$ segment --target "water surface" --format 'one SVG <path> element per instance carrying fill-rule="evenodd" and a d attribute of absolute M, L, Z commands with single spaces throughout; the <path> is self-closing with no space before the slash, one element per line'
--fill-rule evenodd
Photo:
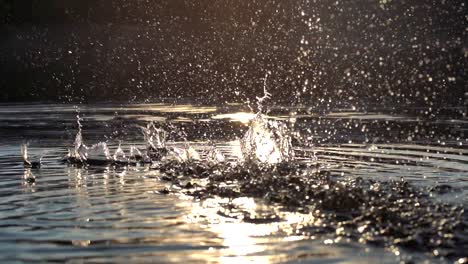
<path fill-rule="evenodd" d="M 248 120 L 254 115 L 243 105 L 203 106 L 188 104 L 162 104 L 106 104 L 82 106 L 42 104 L 0 104 L 0 262 L 13 262 L 85 260 L 95 262 L 103 261 L 200 262 L 240 263 L 251 261 L 256 263 L 287 262 L 335 263 L 339 262 L 362 263 L 397 263 L 402 260 L 444 262 L 449 260 L 438 258 L 437 252 L 416 252 L 405 249 L 390 249 L 349 240 L 337 240 L 329 237 L 304 235 L 298 226 L 308 221 L 308 215 L 272 206 L 261 199 L 249 197 L 230 199 L 215 197 L 200 200 L 176 191 L 166 194 L 160 191 L 166 188 L 174 188 L 171 183 L 161 180 L 162 174 L 148 165 L 128 166 L 91 166 L 79 167 L 65 164 L 60 160 L 72 144 L 77 130 L 76 117 L 78 111 L 83 120 L 83 138 L 88 145 L 104 140 L 115 151 L 120 141 L 124 150 L 133 145 L 144 146 L 143 137 L 138 126 L 148 122 L 171 123 L 175 130 L 184 131 L 189 142 L 196 150 L 204 150 L 209 145 L 214 145 L 228 157 L 234 158 L 238 150 L 237 140 L 246 132 Z M 358 177 L 380 181 L 403 179 L 427 192 L 434 202 L 463 206 L 468 206 L 468 121 L 460 109 L 447 108 L 436 118 L 425 114 L 428 109 L 408 109 L 397 115 L 390 109 L 375 109 L 371 112 L 352 109 L 339 109 L 329 112 L 314 112 L 308 106 L 294 107 L 271 106 L 268 115 L 270 119 L 295 121 L 295 128 L 307 142 L 293 142 L 297 153 L 315 153 L 319 167 L 337 177 Z M 282 220 L 265 223 L 249 222 L 222 213 L 228 203 L 254 214 L 275 211 L 282 215 Z M 24 168 L 20 156 L 20 144 L 28 142 L 32 160 L 43 155 L 43 164 L 40 169 Z M 170 135 L 173 144 L 182 144 L 177 135 Z M 311 156 L 300 154 L 303 161 L 316 162 Z M 430 192 L 435 188 L 447 190 L 442 192 Z"/>

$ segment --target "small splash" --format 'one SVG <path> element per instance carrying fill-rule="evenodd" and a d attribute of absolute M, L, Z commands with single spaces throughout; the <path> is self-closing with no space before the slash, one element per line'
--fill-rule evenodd
<path fill-rule="evenodd" d="M 263 86 L 263 90 L 264 94 L 262 97 L 256 97 L 257 101 L 257 112 L 260 113 L 263 111 L 264 106 L 264 102 L 269 99 L 271 99 L 271 93 L 268 92 L 267 87 L 267 82 L 270 72 L 267 72 L 265 75 Z"/>
<path fill-rule="evenodd" d="M 120 162 L 124 163 L 129 161 L 125 153 L 121 147 L 121 143 L 120 141 L 118 147 L 115 151 L 113 157 L 112 157 L 115 162 Z"/>
<path fill-rule="evenodd" d="M 28 149 L 26 144 L 22 144 L 21 147 L 21 151 L 23 162 L 25 165 L 29 165 L 32 163 L 29 160 L 28 153 Z"/>
<path fill-rule="evenodd" d="M 43 155 L 41 155 L 37 161 L 31 161 L 28 154 L 28 144 L 23 144 L 19 147 L 21 148 L 21 153 L 24 167 L 29 168 L 38 168 L 41 166 L 42 162 Z"/>
<path fill-rule="evenodd" d="M 86 149 L 86 152 L 84 156 L 86 160 L 93 160 L 106 162 L 107 161 L 111 161 L 112 159 L 109 149 L 106 143 L 104 142 L 100 142 Z"/>
<path fill-rule="evenodd" d="M 166 145 L 167 133 L 164 129 L 156 127 L 154 122 L 149 122 L 146 127 L 140 127 L 143 133 L 145 142 L 146 142 L 147 149 L 151 150 L 155 150 L 165 148 Z"/>
<path fill-rule="evenodd" d="M 146 146 L 146 153 L 144 156 L 144 160 L 151 162 L 152 161 L 158 161 L 162 159 L 168 153 L 168 149 L 166 147 L 167 133 L 164 129 L 156 127 L 154 122 L 149 122 L 146 127 L 140 127 L 143 133 L 144 139 Z"/>
<path fill-rule="evenodd" d="M 202 160 L 200 155 L 199 152 L 187 143 L 185 143 L 183 148 L 178 147 L 174 146 L 175 147 L 168 148 L 167 155 L 164 156 L 162 160 L 164 162 L 169 162 L 186 163 L 186 164 L 198 162 Z"/>
<path fill-rule="evenodd" d="M 137 147 L 132 145 L 130 148 L 130 150 L 129 161 L 132 163 L 140 162 L 140 161 L 144 163 L 150 163 L 151 161 L 150 157 L 147 154 L 147 152 L 142 151 L 138 148 Z"/>
<path fill-rule="evenodd" d="M 209 165 L 216 165 L 222 163 L 223 163 L 227 160 L 226 159 L 222 152 L 218 150 L 215 146 L 211 146 L 211 147 L 206 156 L 207 161 Z"/>
<path fill-rule="evenodd" d="M 77 122 L 78 130 L 75 139 L 74 143 L 74 147 L 68 151 L 67 159 L 72 160 L 78 163 L 82 163 L 86 161 L 87 159 L 87 155 L 88 149 L 83 143 L 81 118 L 78 114 L 77 117 Z"/>
<path fill-rule="evenodd" d="M 200 161 L 201 159 L 200 155 L 197 150 L 195 150 L 192 146 L 188 145 L 187 145 L 185 149 L 187 163 L 188 162 Z"/>
<path fill-rule="evenodd" d="M 87 164 L 91 165 L 104 164 L 123 164 L 150 163 L 155 160 L 160 160 L 161 156 L 167 152 L 165 145 L 165 136 L 166 134 L 164 130 L 156 128 L 153 123 L 148 124 L 146 128 L 142 128 L 147 148 L 143 151 L 134 146 L 130 147 L 129 156 L 125 152 L 120 141 L 115 153 L 111 155 L 109 148 L 105 142 L 100 142 L 89 147 L 84 144 L 82 132 L 81 118 L 77 114 L 77 120 L 78 130 L 75 138 L 73 147 L 68 149 L 68 153 L 63 160 L 73 164 Z"/>

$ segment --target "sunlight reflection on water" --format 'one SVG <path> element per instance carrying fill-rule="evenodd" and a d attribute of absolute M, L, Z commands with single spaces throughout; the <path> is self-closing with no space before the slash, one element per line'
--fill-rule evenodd
<path fill-rule="evenodd" d="M 170 183 L 160 181 L 161 174 L 148 166 L 125 167 L 105 166 L 77 168 L 60 163 L 58 159 L 66 154 L 66 147 L 72 144 L 75 131 L 76 110 L 70 106 L 45 106 L 39 105 L 23 107 L 0 107 L 0 119 L 2 135 L 0 142 L 0 198 L 0 222 L 2 233 L 0 261 L 17 260 L 9 252 L 12 248 L 22 254 L 26 260 L 70 260 L 87 259 L 99 261 L 99 256 L 117 259 L 126 255 L 142 261 L 160 258 L 162 262 L 210 262 L 235 263 L 254 262 L 259 263 L 307 261 L 360 263 L 365 262 L 397 263 L 401 257 L 380 248 L 370 247 L 351 241 L 336 241 L 328 237 L 312 238 L 297 232 L 304 223 L 321 225 L 312 215 L 288 211 L 249 197 L 243 197 L 231 200 L 214 197 L 201 201 L 179 194 L 162 195 L 160 191 L 171 187 Z M 467 193 L 468 164 L 465 138 L 456 139 L 459 132 L 464 130 L 464 122 L 437 123 L 429 120 L 427 125 L 418 121 L 419 130 L 426 129 L 433 131 L 435 136 L 407 142 L 407 135 L 402 136 L 403 140 L 397 137 L 407 126 L 414 131 L 413 118 L 392 118 L 391 114 L 368 115 L 348 113 L 317 117 L 318 113 L 304 114 L 296 114 L 298 129 L 312 137 L 319 164 L 336 176 L 356 176 L 381 180 L 404 178 L 425 188 L 438 184 L 449 184 L 457 187 L 453 192 L 434 199 L 468 204 Z M 89 142 L 95 143 L 105 139 L 114 152 L 120 140 L 131 143 L 121 145 L 127 152 L 131 144 L 142 145 L 140 132 L 134 125 L 145 125 L 144 121 L 193 120 L 179 125 L 184 126 L 194 148 L 203 153 L 208 143 L 213 144 L 231 161 L 242 155 L 239 140 L 254 115 L 239 108 L 218 112 L 217 107 L 159 105 L 122 107 L 106 105 L 102 107 L 84 107 L 80 110 L 84 118 L 84 135 Z M 31 143 L 30 154 L 37 157 L 47 150 L 42 169 L 24 169 L 21 163 L 19 145 L 28 139 Z M 396 122 L 400 127 L 397 134 L 386 134 L 386 121 Z M 376 133 L 382 140 L 368 143 L 363 136 L 367 134 L 378 128 Z M 353 133 L 348 132 L 356 125 L 349 120 L 370 121 L 363 132 L 361 122 Z M 302 146 L 295 149 L 299 153 L 311 151 L 311 146 Z M 274 112 L 271 117 L 287 119 L 288 114 Z M 327 141 L 320 141 L 331 132 L 340 135 Z M 350 122 L 349 128 L 343 129 L 330 125 Z M 270 219 L 272 211 L 279 215 L 280 219 Z M 61 119 L 49 118 L 52 112 Z M 401 252 L 413 256 L 419 255 L 412 252 Z M 13 112 L 18 119 L 11 118 Z M 325 123 L 331 119 L 336 123 Z M 371 122 L 378 124 L 373 128 Z"/>

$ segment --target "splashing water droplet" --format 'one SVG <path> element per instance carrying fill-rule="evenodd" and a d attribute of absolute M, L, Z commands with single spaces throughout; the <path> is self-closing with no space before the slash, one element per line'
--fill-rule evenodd
<path fill-rule="evenodd" d="M 214 165 L 225 162 L 225 157 L 215 146 L 211 146 L 211 147 L 207 155 L 207 161 L 209 165 Z"/>
<path fill-rule="evenodd" d="M 127 162 L 128 160 L 125 153 L 121 147 L 121 142 L 119 142 L 118 148 L 116 150 L 113 156 L 113 160 L 117 162 Z"/>
<path fill-rule="evenodd" d="M 87 149 L 86 156 L 86 160 L 91 160 L 100 161 L 104 162 L 109 161 L 112 159 L 107 144 L 103 142 L 100 142 L 96 144 Z"/>
<path fill-rule="evenodd" d="M 289 131 L 285 124 L 275 121 L 267 121 L 260 113 L 250 122 L 248 130 L 241 141 L 241 151 L 245 162 L 257 162 L 269 164 L 274 164 L 289 161 L 293 159 L 293 153 Z"/>

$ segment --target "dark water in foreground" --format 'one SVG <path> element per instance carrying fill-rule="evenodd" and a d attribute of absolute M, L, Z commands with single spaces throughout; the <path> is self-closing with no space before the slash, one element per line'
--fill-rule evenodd
<path fill-rule="evenodd" d="M 268 263 L 272 262 L 355 263 L 396 263 L 402 260 L 445 262 L 450 260 L 438 258 L 439 252 L 416 251 L 406 248 L 391 248 L 371 245 L 354 240 L 336 239 L 331 234 L 313 235 L 302 233 L 300 227 L 310 222 L 311 215 L 269 204 L 262 198 L 240 197 L 233 199 L 214 197 L 197 200 L 181 191 L 170 182 L 162 180 L 163 174 L 147 165 L 122 167 L 108 166 L 76 167 L 59 162 L 73 142 L 76 131 L 76 109 L 68 105 L 38 105 L 0 105 L 0 258 L 0 262 L 63 261 L 118 262 L 136 261 L 162 262 Z M 273 107 L 269 115 L 274 119 L 287 119 L 295 111 L 296 129 L 308 138 L 308 144 L 295 143 L 297 153 L 315 150 L 319 167 L 335 177 L 363 178 L 377 181 L 404 180 L 426 192 L 433 203 L 457 205 L 464 209 L 468 206 L 468 120 L 455 109 L 448 109 L 436 118 L 426 115 L 424 109 L 409 109 L 401 114 L 395 114 L 387 108 L 364 113 L 354 110 L 339 110 L 329 113 L 314 113 L 306 107 L 294 108 Z M 131 144 L 143 145 L 143 137 L 136 125 L 143 125 L 149 121 L 172 123 L 175 130 L 184 131 L 194 149 L 202 150 L 213 143 L 228 157 L 235 157 L 239 147 L 236 141 L 246 130 L 245 122 L 250 116 L 243 106 L 204 107 L 191 105 L 148 104 L 144 105 L 97 105 L 80 107 L 80 114 L 83 118 L 83 138 L 88 145 L 105 140 L 114 151 L 121 140 L 124 150 Z M 252 215 L 272 211 L 281 216 L 281 220 L 261 222 L 243 220 L 224 213 L 228 204 Z M 41 169 L 24 169 L 20 156 L 20 144 L 29 140 L 31 157 L 44 155 Z M 160 193 L 165 187 L 172 190 L 169 194 Z M 181 143 L 175 134 L 173 144 Z M 308 163 L 307 156 L 302 161 Z"/>

